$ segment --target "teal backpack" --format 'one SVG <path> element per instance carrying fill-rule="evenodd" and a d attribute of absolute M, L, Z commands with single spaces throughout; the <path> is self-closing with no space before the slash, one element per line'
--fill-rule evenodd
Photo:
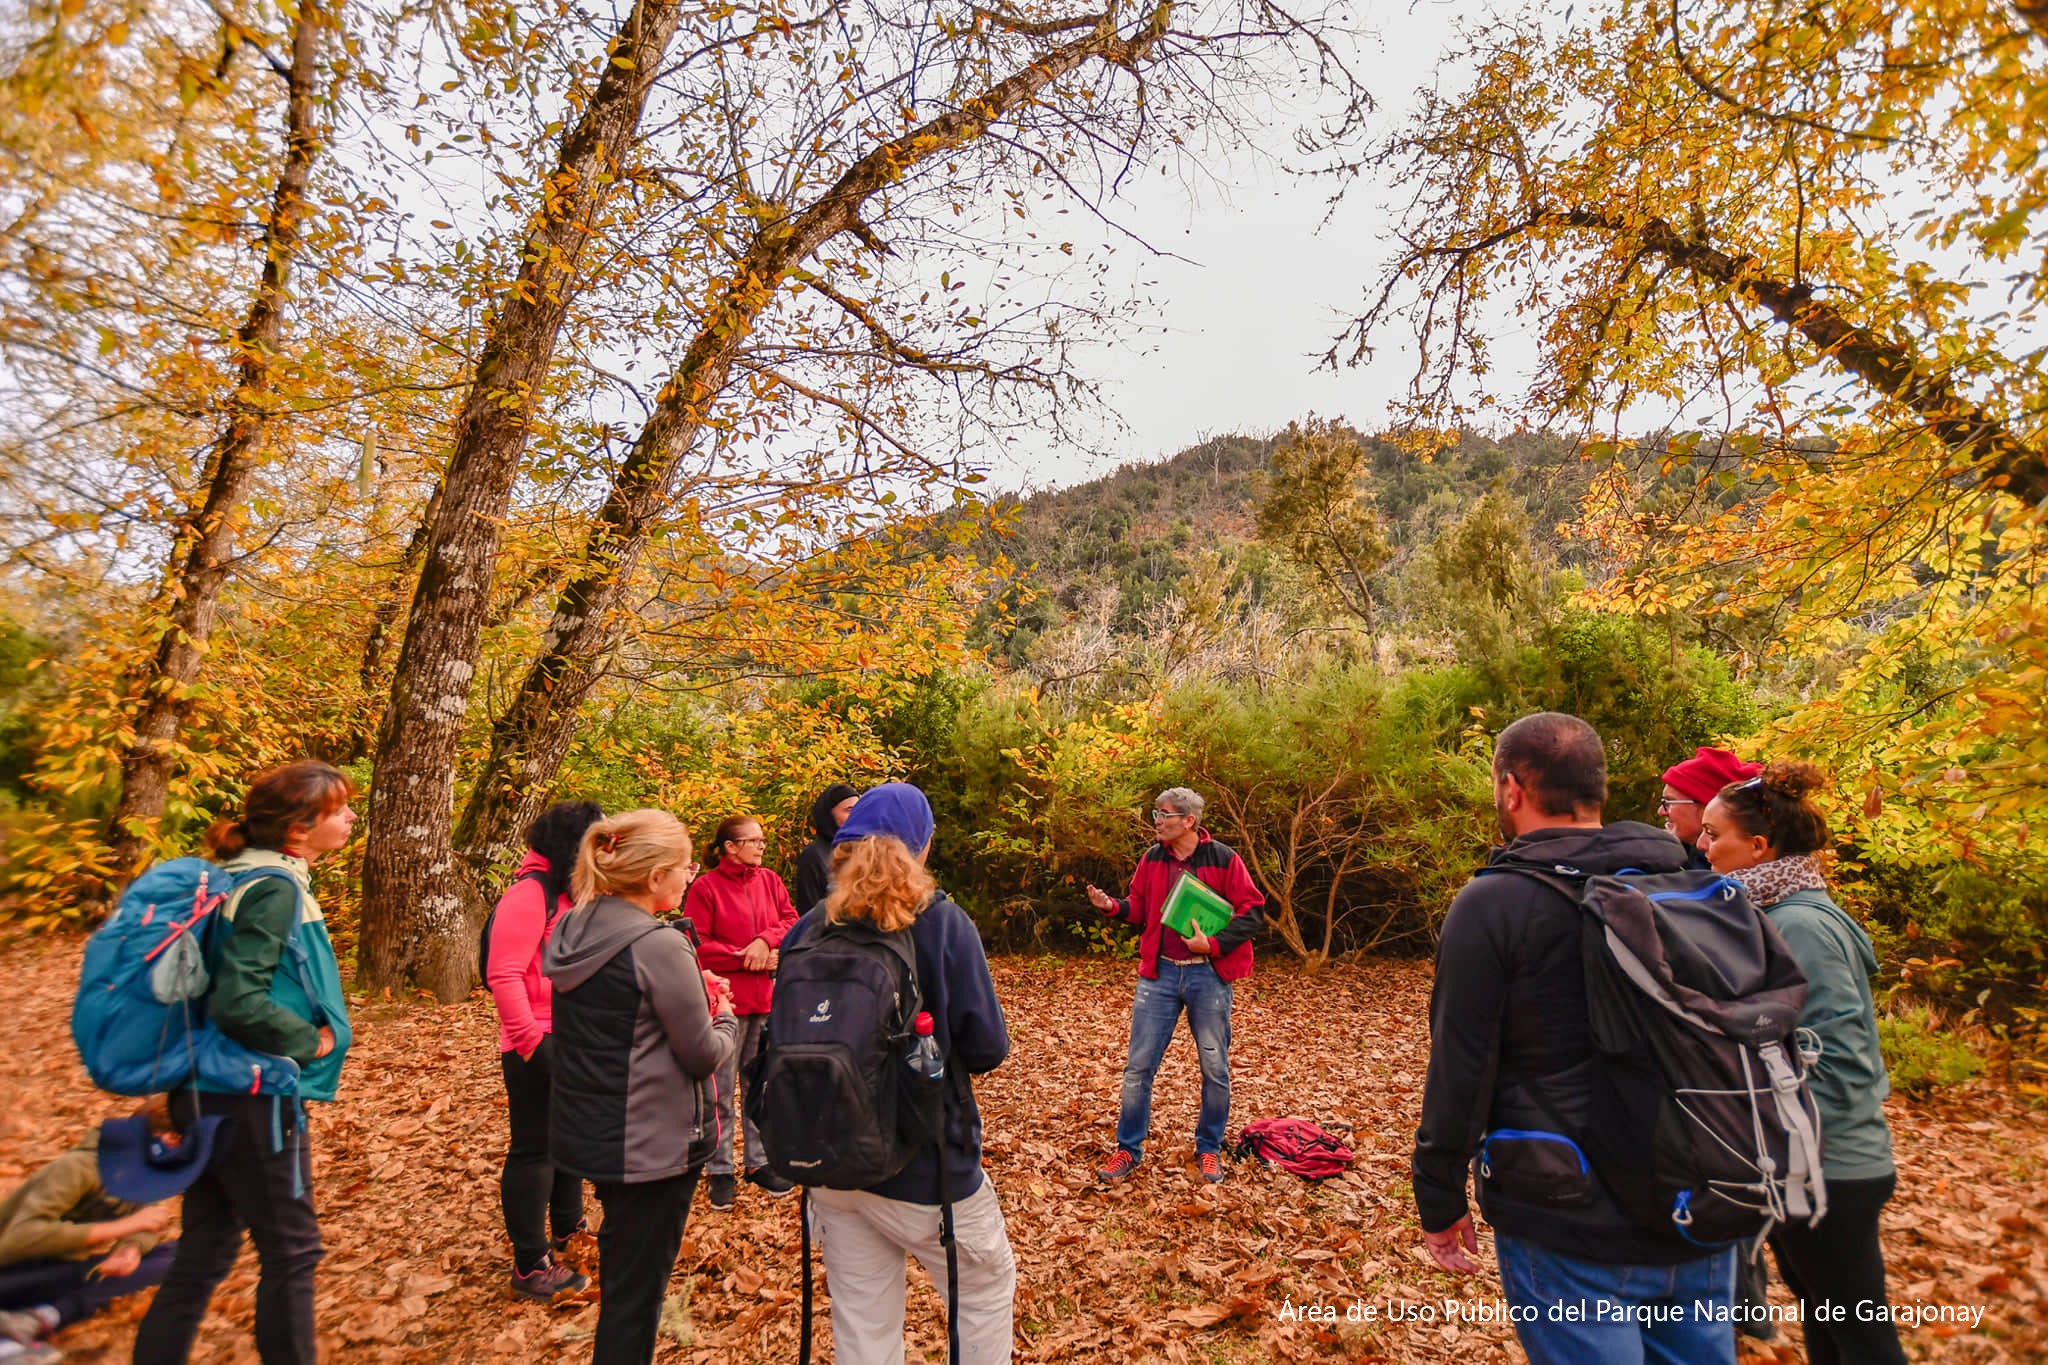
<path fill-rule="evenodd" d="M 289 1058 L 255 1051 L 225 1036 L 207 1017 L 206 1001 L 226 933 L 219 912 L 236 886 L 264 877 L 292 878 L 283 868 L 257 868 L 238 877 L 204 858 L 187 857 L 156 864 L 136 879 L 122 895 L 113 914 L 88 940 L 72 1015 L 72 1036 L 94 1085 L 117 1095 L 144 1096 L 188 1085 L 216 1091 L 293 1096 L 299 1087 L 299 1066 Z M 280 967 L 307 981 L 306 955 L 297 934 L 304 901 L 296 899 L 289 946 Z"/>

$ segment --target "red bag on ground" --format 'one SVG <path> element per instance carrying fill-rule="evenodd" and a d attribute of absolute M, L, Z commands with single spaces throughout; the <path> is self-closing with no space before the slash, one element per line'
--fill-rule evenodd
<path fill-rule="evenodd" d="M 1236 1149 L 1237 1159 L 1256 1155 L 1265 1165 L 1278 1167 L 1310 1181 L 1320 1181 L 1340 1174 L 1353 1162 L 1353 1150 L 1333 1134 L 1303 1118 L 1285 1117 L 1254 1120 L 1243 1127 Z"/>

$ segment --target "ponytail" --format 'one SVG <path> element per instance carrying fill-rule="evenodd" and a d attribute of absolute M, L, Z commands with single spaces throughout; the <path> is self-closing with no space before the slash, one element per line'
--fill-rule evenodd
<path fill-rule="evenodd" d="M 284 851 L 294 827 L 309 827 L 348 803 L 355 791 L 352 780 L 338 769 L 316 759 L 301 759 L 264 770 L 251 779 L 240 818 L 218 820 L 203 837 L 203 846 L 210 858 L 229 860 L 251 848 Z"/>

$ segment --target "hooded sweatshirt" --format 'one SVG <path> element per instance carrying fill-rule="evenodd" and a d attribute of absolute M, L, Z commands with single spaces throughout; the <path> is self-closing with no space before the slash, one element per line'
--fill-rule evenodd
<path fill-rule="evenodd" d="M 542 949 L 553 918 L 573 906 L 573 899 L 564 893 L 553 908 L 548 907 L 545 877 L 550 865 L 542 854 L 529 850 L 517 866 L 513 882 L 498 901 L 491 921 L 489 959 L 485 967 L 485 979 L 500 1018 L 500 1050 L 529 1058 L 552 1027 L 552 987 L 542 968 Z"/>
<path fill-rule="evenodd" d="M 721 1138 L 711 1079 L 734 1050 L 738 1021 L 731 1015 L 712 1018 L 697 958 L 688 939 L 627 900 L 605 896 L 558 918 L 544 953 L 544 969 L 553 985 L 554 1080 L 550 1117 L 550 1152 L 556 1167 L 597 1182 L 640 1183 L 678 1176 L 704 1164 Z"/>
<path fill-rule="evenodd" d="M 1878 1039 L 1871 980 L 1879 965 L 1867 934 L 1823 890 L 1794 890 L 1767 908 L 1766 915 L 1785 940 L 1808 981 L 1808 991 L 1798 1024 L 1819 1036 L 1823 1051 L 1807 1082 L 1822 1121 L 1824 1175 L 1831 1180 L 1879 1179 L 1894 1172 L 1891 1142 L 1882 1106 L 1889 1091 L 1888 1074 Z"/>
<path fill-rule="evenodd" d="M 1412 1165 L 1415 1198 L 1424 1231 L 1442 1232 L 1467 1213 L 1466 1172 L 1487 1133 L 1504 1129 L 1560 1135 L 1583 1149 L 1589 1147 L 1595 1053 L 1584 981 L 1581 908 L 1561 891 L 1525 875 L 1476 876 L 1455 898 L 1442 926 L 1430 1009 L 1431 1051 Z M 1671 1233 L 1639 1228 L 1604 1185 L 1595 1164 L 1590 1196 L 1581 1204 L 1561 1206 L 1512 1198 L 1490 1180 L 1479 1181 L 1482 1211 L 1500 1234 L 1523 1238 L 1560 1255 L 1609 1264 L 1655 1266 L 1679 1264 L 1712 1253 Z M 1598 829 L 1558 828 L 1531 831 L 1494 853 L 1490 867 L 1521 863 L 1547 871 L 1561 864 L 1588 874 L 1677 871 L 1685 867 L 1684 849 L 1673 835 L 1642 823 L 1621 822 Z"/>
<path fill-rule="evenodd" d="M 799 853 L 796 866 L 795 905 L 800 913 L 812 909 L 825 898 L 830 886 L 830 855 L 834 837 L 839 830 L 831 812 L 841 801 L 860 795 L 856 789 L 846 784 L 834 784 L 819 795 L 811 810 L 810 825 L 816 837 Z"/>
<path fill-rule="evenodd" d="M 700 937 L 700 959 L 703 967 L 729 979 L 737 1015 L 765 1015 L 770 1007 L 774 976 L 772 971 L 750 971 L 742 965 L 744 951 L 758 937 L 771 949 L 779 948 L 787 931 L 799 918 L 780 876 L 765 867 L 749 866 L 727 856 L 692 883 L 683 906 Z"/>

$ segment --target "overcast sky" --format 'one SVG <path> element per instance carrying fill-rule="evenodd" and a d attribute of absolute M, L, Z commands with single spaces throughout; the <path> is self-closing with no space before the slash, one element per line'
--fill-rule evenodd
<path fill-rule="evenodd" d="M 1025 441 L 991 459 L 991 483 L 1003 489 L 1068 485 L 1095 477 L 1124 462 L 1161 460 L 1213 434 L 1266 434 L 1311 411 L 1369 428 L 1384 424 L 1387 403 L 1405 388 L 1411 357 L 1386 350 L 1370 368 L 1321 369 L 1318 363 L 1387 254 L 1384 186 L 1357 185 L 1326 227 L 1321 225 L 1331 185 L 1272 164 L 1289 153 L 1292 129 L 1275 126 L 1265 140 L 1272 150 L 1235 156 L 1221 176 L 1228 184 L 1190 189 L 1175 179 L 1147 175 L 1127 189 L 1117 217 L 1153 246 L 1187 260 L 1157 257 L 1139 263 L 1128 246 L 1119 252 L 1146 282 L 1145 324 L 1125 347 L 1091 353 L 1092 373 L 1126 429 L 1100 432 L 1101 452 Z M 1357 64 L 1376 100 L 1375 133 L 1392 131 L 1409 111 L 1416 88 L 1432 83 L 1457 17 L 1476 18 L 1480 7 L 1429 0 L 1363 0 L 1355 14 L 1368 33 Z"/>

